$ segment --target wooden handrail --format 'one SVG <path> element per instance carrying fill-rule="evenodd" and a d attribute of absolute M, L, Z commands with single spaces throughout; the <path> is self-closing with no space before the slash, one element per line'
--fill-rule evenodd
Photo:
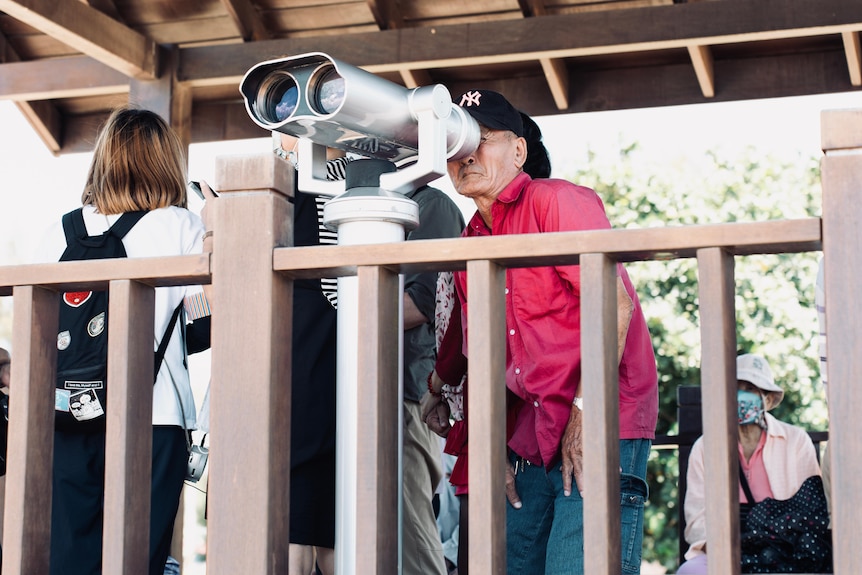
<path fill-rule="evenodd" d="M 87 289 L 105 290 L 111 280 L 132 280 L 155 287 L 183 285 L 208 284 L 211 277 L 210 254 L 149 258 L 133 258 L 102 260 L 96 260 L 3 266 L 0 278 L 0 296 L 12 295 L 12 287 L 30 285 L 65 291 L 71 291 Z"/>
<path fill-rule="evenodd" d="M 493 261 L 506 267 L 577 264 L 581 253 L 604 253 L 621 262 L 648 260 L 662 260 L 695 257 L 698 249 L 709 247 L 722 248 L 732 255 L 764 254 L 815 251 L 821 248 L 821 226 L 819 217 L 804 219 L 657 228 L 600 230 L 415 241 L 393 245 L 331 246 L 274 249 L 273 269 L 299 278 L 355 275 L 357 266 L 379 265 L 404 273 L 420 271 L 463 270 L 467 261 L 484 260 Z"/>

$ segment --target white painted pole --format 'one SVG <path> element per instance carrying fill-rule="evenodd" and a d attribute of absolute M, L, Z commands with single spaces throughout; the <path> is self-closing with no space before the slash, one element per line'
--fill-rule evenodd
<path fill-rule="evenodd" d="M 359 399 L 357 394 L 358 362 L 356 351 L 359 334 L 358 303 L 358 281 L 356 277 L 343 277 L 338 279 L 338 344 L 336 420 L 336 505 L 335 572 L 339 575 L 353 575 L 355 571 L 355 559 L 360 551 L 356 539 L 360 518 L 357 513 L 357 475 L 358 463 L 355 442 L 362 432 L 358 427 L 358 413 Z M 418 226 L 418 207 L 415 202 L 400 195 L 396 197 L 369 195 L 352 196 L 349 189 L 345 195 L 328 201 L 324 209 L 324 222 L 328 227 L 338 229 L 338 245 L 354 245 L 403 242 L 405 238 L 405 231 Z"/>

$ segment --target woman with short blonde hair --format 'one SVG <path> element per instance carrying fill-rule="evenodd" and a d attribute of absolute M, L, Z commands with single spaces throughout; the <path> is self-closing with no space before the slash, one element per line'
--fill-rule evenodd
<path fill-rule="evenodd" d="M 136 211 L 147 211 L 170 206 L 187 208 L 185 156 L 182 145 L 177 135 L 161 117 L 151 111 L 132 107 L 126 107 L 116 110 L 110 117 L 98 138 L 82 197 L 82 205 L 94 205 L 98 212 L 105 215 Z"/>
<path fill-rule="evenodd" d="M 68 247 L 77 247 L 107 233 L 126 213 L 139 212 L 124 221 L 136 220 L 121 239 L 127 258 L 166 257 L 197 254 L 210 247 L 211 233 L 205 234 L 205 223 L 187 208 L 185 154 L 181 142 L 169 125 L 154 112 L 125 106 L 113 112 L 98 137 L 82 198 L 82 206 L 63 217 L 71 224 L 66 230 L 60 221 L 46 231 L 36 259 L 39 263 L 60 261 Z M 210 314 L 209 305 L 200 285 L 156 287 L 153 344 L 155 367 L 152 409 L 152 465 L 142 470 L 151 481 L 149 517 L 149 575 L 160 575 L 164 572 L 188 460 L 188 432 L 196 427 L 196 411 L 186 361 L 186 350 L 182 335 L 183 324 Z M 57 381 L 56 421 L 62 417 L 68 422 L 65 426 L 55 424 L 50 575 L 100 575 L 102 571 L 102 536 L 105 466 L 105 409 L 94 392 L 87 415 L 62 398 L 76 395 L 75 381 L 65 379 L 67 371 Z M 64 360 L 75 366 L 85 354 L 71 344 L 80 334 L 71 329 L 58 334 L 58 354 L 69 351 Z M 106 321 L 93 322 L 94 329 L 86 334 L 92 338 L 104 336 Z M 108 384 L 101 375 L 86 383 L 96 390 L 107 391 Z M 86 309 L 72 302 L 65 296 L 59 304 Z M 159 363 L 155 349 L 165 352 Z"/>

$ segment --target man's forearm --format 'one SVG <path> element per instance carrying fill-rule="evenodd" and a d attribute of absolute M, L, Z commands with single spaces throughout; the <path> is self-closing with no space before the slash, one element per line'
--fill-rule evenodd
<path fill-rule="evenodd" d="M 405 291 L 403 298 L 403 328 L 405 331 L 429 322 L 429 319 L 420 311 L 411 297 Z"/>
<path fill-rule="evenodd" d="M 618 334 L 618 362 L 621 361 L 626 342 L 627 334 L 633 313 L 633 302 L 626 289 L 621 277 L 617 276 L 617 312 Z"/>

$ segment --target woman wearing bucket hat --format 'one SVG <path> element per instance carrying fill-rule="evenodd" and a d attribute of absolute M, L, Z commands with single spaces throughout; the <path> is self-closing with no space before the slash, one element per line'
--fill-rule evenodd
<path fill-rule="evenodd" d="M 814 446 L 806 430 L 779 420 L 767 413 L 781 403 L 785 392 L 775 383 L 769 364 L 763 357 L 751 353 L 737 356 L 738 418 L 740 476 L 746 481 L 754 500 L 750 502 L 740 482 L 740 502 L 752 504 L 768 498 L 783 500 L 791 498 L 809 477 L 821 475 Z M 687 489 L 684 504 L 686 522 L 685 537 L 690 546 L 685 556 L 687 560 L 677 570 L 680 575 L 707 574 L 706 547 L 706 503 L 703 437 L 692 446 L 687 475 Z"/>

